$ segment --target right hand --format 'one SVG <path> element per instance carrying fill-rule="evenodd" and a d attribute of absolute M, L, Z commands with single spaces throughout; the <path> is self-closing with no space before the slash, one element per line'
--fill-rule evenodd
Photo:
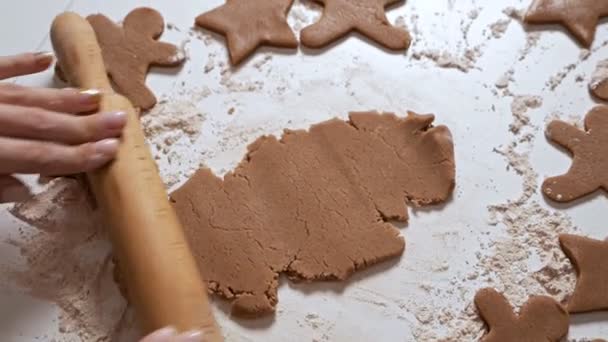
<path fill-rule="evenodd" d="M 193 331 L 184 333 L 179 335 L 175 329 L 171 327 L 166 327 L 155 332 L 143 338 L 140 342 L 203 342 L 203 336 L 201 332 L 197 331 Z"/>
<path fill-rule="evenodd" d="M 91 171 L 101 167 L 114 159 L 119 143 L 118 137 L 126 124 L 127 118 L 125 113 L 99 113 L 84 116 L 77 114 L 95 112 L 98 108 L 101 94 L 96 90 L 82 91 L 74 89 L 62 89 L 32 88 L 20 86 L 10 83 L 0 83 L 0 178 L 19 173 L 23 174 L 64 175 Z M 0 58 L 0 80 L 40 72 L 49 68 L 55 59 L 51 53 L 27 54 Z"/>

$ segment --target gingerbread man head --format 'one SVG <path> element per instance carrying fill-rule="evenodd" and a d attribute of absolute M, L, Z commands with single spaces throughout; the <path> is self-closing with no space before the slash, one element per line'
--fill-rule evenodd
<path fill-rule="evenodd" d="M 129 13 L 125 19 L 122 28 L 100 13 L 87 18 L 94 29 L 103 54 L 106 69 L 118 92 L 126 96 L 132 102 L 134 106 L 144 110 L 151 108 L 156 104 L 156 97 L 145 85 L 146 77 L 150 66 L 175 66 L 181 64 L 185 59 L 185 55 L 174 45 L 157 41 L 164 31 L 164 21 L 159 12 L 150 8 L 138 8 Z"/>
<path fill-rule="evenodd" d="M 489 332 L 482 338 L 482 342 L 529 342 L 548 341 L 557 342 L 568 333 L 569 323 L 569 315 L 562 306 L 550 297 L 542 296 L 533 296 L 521 308 L 519 315 L 515 314 L 512 307 L 504 296 L 493 289 L 486 288 L 479 291 L 475 297 L 475 304 L 481 317 L 488 324 Z"/>

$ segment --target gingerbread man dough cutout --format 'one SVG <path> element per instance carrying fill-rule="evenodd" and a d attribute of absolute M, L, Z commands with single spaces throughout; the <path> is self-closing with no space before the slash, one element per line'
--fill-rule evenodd
<path fill-rule="evenodd" d="M 479 291 L 475 297 L 475 304 L 481 317 L 488 326 L 489 331 L 480 341 L 485 342 L 537 342 L 542 341 L 557 342 L 567 335 L 569 328 L 569 315 L 561 305 L 552 298 L 545 296 L 532 296 L 521 308 L 519 315 L 515 314 L 512 307 L 505 297 L 493 289 L 487 288 Z"/>
<path fill-rule="evenodd" d="M 385 47 L 392 50 L 406 50 L 411 42 L 411 37 L 406 30 L 392 26 L 387 19 L 385 12 L 386 7 L 402 1 L 403 0 L 311 0 L 324 5 L 322 17 L 318 22 L 303 29 L 301 33 L 301 41 L 303 45 L 312 48 L 321 48 L 332 43 L 351 32 L 356 31 Z"/>
<path fill-rule="evenodd" d="M 185 59 L 184 53 L 174 45 L 157 41 L 164 31 L 164 21 L 160 13 L 153 9 L 141 7 L 136 9 L 129 13 L 125 19 L 122 28 L 103 15 L 99 14 L 89 16 L 87 19 L 94 29 L 101 48 L 107 71 L 117 91 L 127 97 L 135 107 L 145 110 L 152 108 L 157 102 L 156 97 L 145 84 L 147 74 L 151 66 L 159 66 L 172 67 L 183 63 Z"/>
<path fill-rule="evenodd" d="M 599 189 L 608 190 L 608 106 L 597 106 L 588 113 L 585 119 L 585 131 L 580 130 L 574 126 L 559 120 L 551 122 L 546 131 L 547 138 L 565 148 L 573 155 L 573 162 L 571 167 L 565 175 L 549 178 L 543 183 L 542 189 L 544 194 L 551 199 L 558 202 L 568 202 L 578 199 L 594 192 Z"/>

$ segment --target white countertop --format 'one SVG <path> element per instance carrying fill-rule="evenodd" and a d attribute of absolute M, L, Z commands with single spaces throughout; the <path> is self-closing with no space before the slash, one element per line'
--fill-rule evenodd
<path fill-rule="evenodd" d="M 413 211 L 408 227 L 402 230 L 407 242 L 406 252 L 400 260 L 357 273 L 347 284 L 293 284 L 282 278 L 276 317 L 250 321 L 236 321 L 228 317 L 225 302 L 214 300 L 215 313 L 228 341 L 415 341 L 413 333 L 420 325 L 420 305 L 427 305 L 434 315 L 434 304 L 461 312 L 479 288 L 488 285 L 480 278 L 465 284 L 460 281 L 478 261 L 478 254 L 491 252 L 484 242 L 509 238 L 502 225 L 489 225 L 488 205 L 506 202 L 521 196 L 522 180 L 493 149 L 507 145 L 517 138 L 510 132 L 512 96 L 504 96 L 494 83 L 511 68 L 514 73 L 508 89 L 514 94 L 542 96 L 542 107 L 528 111 L 532 126 L 526 129 L 536 136 L 532 144 L 519 144 L 522 151 L 530 151 L 529 161 L 541 179 L 567 171 L 570 157 L 548 143 L 542 132 L 547 117 L 559 111 L 564 119 L 572 115 L 582 117 L 595 103 L 588 94 L 587 82 L 598 60 L 608 58 L 608 46 L 602 45 L 608 36 L 606 21 L 599 27 L 593 53 L 585 61 L 579 61 L 580 47 L 562 30 L 540 31 L 540 41 L 521 59 L 527 36 L 520 22 L 512 20 L 502 38 L 489 38 L 489 25 L 507 17 L 501 11 L 507 7 L 526 8 L 529 0 L 411 0 L 388 11 L 391 22 L 402 16 L 416 40 L 407 55 L 387 52 L 360 38 L 351 37 L 319 53 L 305 49 L 293 54 L 264 48 L 236 71 L 222 75 L 220 62 L 228 63 L 223 41 L 212 36 L 206 43 L 189 33 L 195 16 L 222 3 L 222 0 L 194 1 L 144 1 L 24 0 L 0 2 L 0 55 L 52 49 L 47 34 L 53 17 L 68 8 L 84 15 L 99 12 L 119 20 L 137 5 L 157 8 L 176 29 L 170 30 L 160 39 L 178 44 L 185 41 L 190 59 L 178 73 L 152 73 L 148 81 L 158 95 L 168 95 L 168 105 L 191 95 L 190 89 L 210 88 L 212 94 L 201 97 L 198 106 L 204 116 L 201 131 L 194 144 L 182 141 L 169 146 L 169 154 L 158 154 L 162 175 L 181 183 L 202 161 L 218 173 L 233 168 L 242 157 L 247 144 L 262 134 L 280 133 L 283 128 L 302 128 L 336 116 L 344 118 L 348 112 L 375 109 L 404 115 L 409 110 L 437 115 L 436 123 L 449 126 L 456 142 L 457 184 L 453 199 L 439 210 Z M 58 310 L 51 304 L 7 288 L 0 291 L 0 341 L 75 340 L 79 338 L 57 332 Z M 550 206 L 536 190 L 535 199 L 544 207 L 568 215 L 583 234 L 600 240 L 608 236 L 608 200 L 601 193 L 575 206 Z M 469 72 L 437 67 L 430 59 L 412 59 L 412 54 L 435 49 L 457 55 L 477 46 L 482 54 Z M 574 316 L 569 338 L 608 337 L 608 313 Z M 4 261 L 18 259 L 16 250 L 4 240 L 22 225 L 0 208 L 0 255 Z M 296 0 L 289 23 L 311 19 L 319 13 L 301 4 L 308 0 Z M 42 86 L 52 84 L 52 72 L 18 79 L 19 84 Z M 547 82 L 570 64 L 575 63 L 562 82 L 551 90 Z M 170 163 L 167 155 L 188 152 L 182 163 Z M 436 298 L 421 289 L 420 284 L 427 284 L 443 294 Z M 445 290 L 457 283 L 462 288 L 451 297 Z M 241 89 L 229 82 L 243 82 L 254 90 Z M 479 16 L 472 20 L 468 13 L 479 7 Z M 585 75 L 585 82 L 575 82 L 577 75 Z M 530 256 L 530 263 L 544 263 Z M 207 74 L 204 66 L 215 66 Z"/>

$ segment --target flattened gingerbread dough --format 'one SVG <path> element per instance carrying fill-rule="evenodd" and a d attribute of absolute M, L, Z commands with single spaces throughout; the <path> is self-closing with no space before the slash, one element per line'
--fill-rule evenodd
<path fill-rule="evenodd" d="M 479 291 L 475 297 L 475 304 L 481 317 L 486 323 L 489 329 L 488 333 L 480 340 L 484 342 L 557 342 L 567 335 L 569 328 L 569 315 L 561 305 L 552 298 L 545 296 L 532 296 L 522 307 L 518 315 L 515 314 L 512 307 L 505 297 L 493 289 L 487 288 Z"/>
<path fill-rule="evenodd" d="M 562 24 L 574 35 L 583 46 L 588 47 L 592 45 L 599 20 L 601 17 L 608 16 L 608 1 L 602 0 L 534 0 L 524 17 L 524 22 L 532 24 Z"/>
<path fill-rule="evenodd" d="M 99 14 L 86 17 L 94 29 L 101 48 L 107 72 L 115 85 L 117 91 L 127 97 L 134 106 L 144 110 L 152 108 L 157 102 L 156 97 L 145 84 L 146 77 L 150 66 L 176 66 L 184 62 L 185 58 L 184 53 L 174 45 L 157 41 L 164 31 L 164 21 L 159 12 L 150 8 L 141 7 L 130 12 L 124 20 L 122 28 L 103 15 Z"/>
<path fill-rule="evenodd" d="M 546 179 L 542 186 L 543 193 L 553 200 L 559 202 L 569 202 L 585 196 L 594 192 L 599 189 L 608 190 L 608 106 L 597 106 L 588 113 L 585 119 L 585 131 L 580 130 L 574 126 L 559 120 L 551 122 L 548 127 L 546 133 L 548 139 L 566 148 L 573 156 L 573 164 L 565 175 Z"/>
<path fill-rule="evenodd" d="M 455 175 L 454 154 L 451 134 L 445 126 L 431 127 L 434 116 L 411 114 L 403 120 L 392 114 L 352 113 L 348 122 L 336 119 L 312 127 L 309 131 L 286 131 L 280 141 L 272 136 L 260 138 L 249 147 L 249 152 L 239 166 L 222 180 L 204 168 L 170 196 L 192 246 L 203 276 L 207 280 L 210 290 L 233 301 L 233 313 L 239 315 L 259 315 L 273 312 L 277 301 L 278 275 L 284 273 L 294 280 L 343 280 L 357 270 L 403 254 L 405 244 L 397 229 L 388 220 L 408 221 L 406 201 L 416 207 L 445 201 L 453 191 Z"/>
<path fill-rule="evenodd" d="M 590 239 L 585 237 L 565 234 L 560 236 L 560 244 L 564 252 L 574 265 L 577 272 L 577 283 L 573 293 L 568 302 L 567 309 L 572 313 L 585 312 L 601 310 L 608 310 L 608 242 Z"/>
<path fill-rule="evenodd" d="M 403 0 L 311 0 L 323 5 L 324 9 L 321 19 L 316 23 L 303 29 L 301 33 L 301 41 L 303 45 L 312 48 L 320 48 L 328 45 L 353 31 L 358 32 L 385 47 L 394 50 L 406 50 L 411 42 L 410 34 L 405 30 L 392 26 L 386 17 L 385 8 Z"/>
<path fill-rule="evenodd" d="M 227 0 L 225 4 L 196 18 L 196 25 L 226 36 L 231 63 L 236 66 L 249 56 L 261 45 L 267 45 L 286 48 L 297 48 L 298 42 L 292 30 L 287 22 L 287 14 L 293 3 L 293 0 Z"/>

